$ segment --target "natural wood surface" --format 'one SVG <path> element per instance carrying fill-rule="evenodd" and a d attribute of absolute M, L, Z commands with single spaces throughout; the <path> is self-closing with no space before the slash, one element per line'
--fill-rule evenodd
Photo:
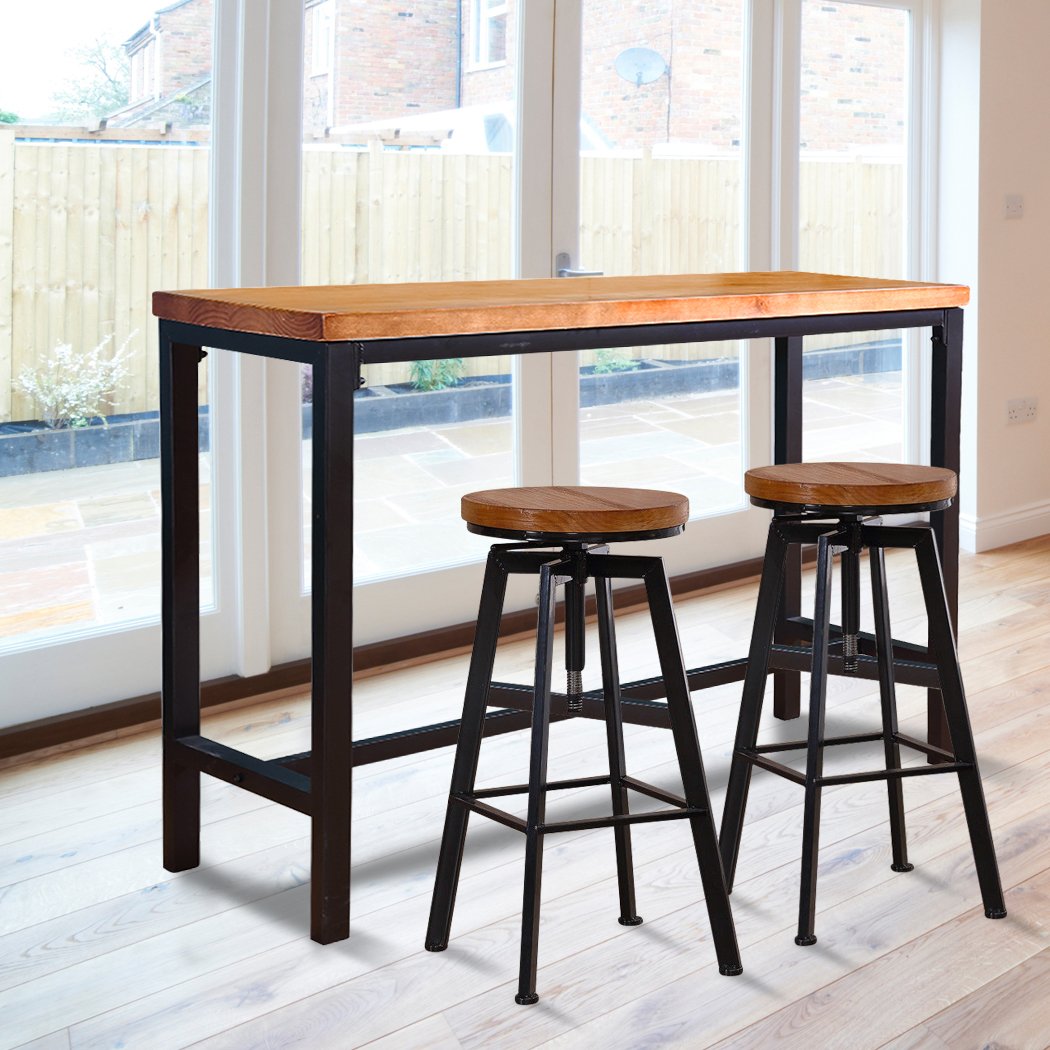
<path fill-rule="evenodd" d="M 1 777 L 0 1047 L 240 1050 L 288 1046 L 344 1050 L 375 1041 L 384 1048 L 676 1047 L 881 1048 L 1045 1047 L 1049 1013 L 1043 991 L 1050 910 L 1050 657 L 1045 638 L 1050 594 L 1050 537 L 962 559 L 959 648 L 1010 915 L 999 923 L 984 919 L 955 778 L 913 777 L 905 786 L 913 874 L 891 873 L 885 786 L 875 782 L 825 792 L 820 859 L 821 941 L 809 950 L 793 945 L 802 792 L 758 772 L 753 782 L 733 903 L 745 974 L 732 980 L 717 974 L 688 828 L 675 824 L 641 825 L 633 837 L 641 928 L 619 927 L 613 841 L 606 831 L 564 834 L 545 851 L 539 1006 L 524 1011 L 512 1004 L 520 929 L 522 836 L 488 822 L 471 824 L 450 948 L 436 957 L 421 948 L 453 755 L 452 748 L 355 770 L 353 938 L 337 946 L 316 946 L 307 937 L 309 825 L 305 817 L 208 778 L 204 778 L 202 868 L 173 875 L 161 869 L 157 733 L 145 734 L 6 770 Z M 355 690 L 355 720 L 361 736 L 453 715 L 461 707 L 466 656 L 369 679 Z M 690 665 L 738 654 L 750 631 L 756 594 L 753 582 L 677 603 L 680 633 Z M 304 696 L 207 716 L 206 732 L 257 755 L 287 754 L 309 746 L 309 702 Z M 739 701 L 739 684 L 698 694 L 695 707 L 714 806 L 720 810 Z M 579 718 L 553 727 L 551 778 L 607 772 L 604 726 Z M 859 732 L 878 725 L 878 683 L 835 679 L 829 690 L 828 733 Z M 668 732 L 628 726 L 629 771 L 672 790 L 681 790 Z M 920 641 L 926 630 L 912 557 L 892 551 L 887 561 L 896 633 Z M 482 785 L 522 781 L 529 761 L 526 733 L 486 739 L 478 774 Z M 655 659 L 645 614 L 618 616 L 621 665 L 629 678 L 653 672 Z M 609 792 L 598 789 L 557 793 L 558 819 L 607 812 Z M 497 674 L 522 683 L 531 679 L 532 642 L 501 645 Z M 925 719 L 925 692 L 900 689 L 902 732 L 920 735 Z M 882 760 L 880 745 L 832 749 L 841 768 L 875 768 Z M 798 723 L 775 723 L 767 711 L 762 739 L 793 739 L 806 732 Z M 585 685 L 598 683 L 595 631 L 589 627 Z"/>
<path fill-rule="evenodd" d="M 826 507 L 878 507 L 911 506 L 942 501 L 954 497 L 957 490 L 957 476 L 953 471 L 943 468 L 906 464 L 828 462 L 786 464 L 750 469 L 745 474 L 745 491 L 754 498 L 769 502 Z"/>
<path fill-rule="evenodd" d="M 657 490 L 611 487 L 546 486 L 504 488 L 474 492 L 462 496 L 461 517 L 469 523 L 483 528 L 538 533 L 603 535 L 661 530 L 684 525 L 689 517 L 689 500 L 679 493 Z"/>
<path fill-rule="evenodd" d="M 666 276 L 574 278 L 404 284 L 258 288 L 154 292 L 152 309 L 157 317 L 216 328 L 324 341 L 567 329 L 714 320 L 727 320 L 956 307 L 968 303 L 969 289 L 963 286 L 784 271 Z"/>

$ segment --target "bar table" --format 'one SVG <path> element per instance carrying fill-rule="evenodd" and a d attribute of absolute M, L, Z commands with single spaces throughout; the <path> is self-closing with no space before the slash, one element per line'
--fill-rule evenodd
<path fill-rule="evenodd" d="M 162 519 L 162 695 L 164 867 L 177 872 L 199 864 L 200 773 L 206 773 L 311 816 L 311 937 L 324 944 L 349 936 L 351 767 L 454 744 L 456 721 L 352 741 L 353 400 L 366 364 L 722 340 L 772 339 L 774 358 L 774 463 L 802 460 L 803 337 L 810 335 L 910 328 L 931 328 L 930 463 L 959 471 L 963 311 L 970 294 L 965 286 L 794 272 L 745 272 L 726 274 L 272 288 L 155 292 L 152 311 L 160 320 L 160 380 Z M 197 372 L 206 347 L 303 363 L 313 366 L 312 674 L 311 751 L 272 760 L 260 760 L 201 735 L 200 676 Z M 799 715 L 799 671 L 806 670 L 810 622 L 800 616 L 801 551 L 794 550 L 781 605 L 778 658 L 773 709 L 781 719 Z M 493 684 L 485 735 L 519 730 L 532 724 L 530 687 Z M 623 721 L 669 727 L 662 680 L 655 678 L 624 685 Z M 954 627 L 958 615 L 958 501 L 933 517 Z M 929 687 L 925 647 L 894 642 L 897 681 Z M 746 656 L 689 671 L 692 690 L 744 679 Z M 939 692 L 931 688 L 927 698 L 929 758 L 950 746 Z M 856 676 L 878 677 L 873 637 L 862 635 Z M 584 697 L 583 716 L 602 718 L 601 690 Z M 553 718 L 568 717 L 565 697 L 555 698 Z"/>

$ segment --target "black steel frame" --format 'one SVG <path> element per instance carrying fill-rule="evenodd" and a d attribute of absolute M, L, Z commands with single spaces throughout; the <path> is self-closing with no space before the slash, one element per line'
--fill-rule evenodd
<path fill-rule="evenodd" d="M 722 871 L 715 828 L 667 578 L 660 558 L 610 555 L 606 546 L 562 545 L 563 536 L 547 536 L 531 542 L 493 546 L 490 550 L 479 608 L 477 633 L 470 666 L 425 947 L 440 952 L 448 945 L 469 814 L 473 812 L 526 834 L 520 969 L 516 1003 L 530 1005 L 538 1001 L 536 983 L 543 845 L 546 834 L 612 827 L 615 841 L 621 926 L 637 926 L 643 921 L 636 911 L 630 832 L 631 824 L 680 819 L 689 819 L 720 971 L 727 976 L 742 973 L 732 916 Z M 478 789 L 475 783 L 508 574 L 536 574 L 540 579 L 529 783 Z M 627 776 L 612 597 L 612 579 L 643 580 L 667 694 L 667 713 L 685 790 L 681 796 Z M 585 668 L 583 590 L 590 579 L 595 583 L 602 676 L 602 706 L 607 735 L 610 775 L 547 781 L 556 590 L 566 588 L 565 665 L 570 679 Z M 546 820 L 546 796 L 549 791 L 609 785 L 612 816 L 555 821 Z M 529 801 L 525 820 L 490 804 L 488 799 L 526 793 Z M 664 802 L 670 808 L 631 814 L 628 795 L 632 790 Z M 534 550 L 536 545 L 563 548 L 557 552 Z"/>
<path fill-rule="evenodd" d="M 349 936 L 351 767 L 454 744 L 460 727 L 456 720 L 352 742 L 351 624 L 353 543 L 353 394 L 360 384 L 363 364 L 717 340 L 773 339 L 775 367 L 775 463 L 801 459 L 802 338 L 807 335 L 928 327 L 932 329 L 931 463 L 958 471 L 963 314 L 960 308 L 949 308 L 548 331 L 365 341 L 316 342 L 161 320 L 160 325 L 160 385 L 162 509 L 163 745 L 164 867 L 183 871 L 199 864 L 199 777 L 202 771 L 308 814 L 312 823 L 311 937 L 324 944 Z M 200 706 L 197 415 L 197 367 L 205 347 L 310 364 L 314 368 L 313 553 L 312 582 L 312 751 L 264 762 L 200 736 Z M 663 680 L 657 677 L 625 685 L 621 693 L 624 722 L 670 727 Z M 503 706 L 485 719 L 485 736 L 525 728 L 531 724 L 532 689 L 503 683 L 490 689 L 490 700 Z M 785 580 L 777 640 L 787 645 L 806 642 L 812 628 L 799 614 L 800 555 L 795 549 Z M 942 555 L 952 623 L 957 607 L 958 509 L 954 506 L 931 517 Z M 734 659 L 687 671 L 690 690 L 743 680 L 747 660 Z M 777 672 L 775 711 L 783 719 L 798 716 L 798 666 L 788 663 Z M 937 749 L 948 744 L 939 692 L 930 691 L 928 740 Z M 584 717 L 604 717 L 600 693 L 587 693 L 579 699 Z M 566 696 L 556 692 L 551 698 L 551 720 L 568 717 Z M 861 635 L 861 653 L 874 656 L 873 638 Z M 894 654 L 906 659 L 910 648 L 894 644 Z"/>
<path fill-rule="evenodd" d="M 887 783 L 893 871 L 912 871 L 907 855 L 902 778 L 924 775 L 957 773 L 986 915 L 994 919 L 1005 917 L 1005 906 L 968 713 L 934 529 L 926 525 L 891 527 L 856 515 L 800 514 L 781 505 L 770 524 L 720 835 L 720 850 L 729 891 L 734 884 L 752 768 L 759 767 L 800 785 L 805 789 L 799 917 L 796 945 L 813 945 L 817 939 L 814 932 L 821 795 L 824 787 L 883 780 Z M 885 547 L 915 550 L 929 630 L 929 645 L 915 654 L 924 658 L 899 661 L 894 658 L 884 556 Z M 759 745 L 758 733 L 768 669 L 803 667 L 811 670 L 808 739 Z M 816 587 L 811 645 L 788 648 L 775 642 L 790 544 L 817 544 Z M 825 733 L 826 684 L 829 674 L 879 679 L 882 731 L 829 737 Z M 895 694 L 896 681 L 927 686 L 942 695 L 951 739 L 950 751 L 916 740 L 899 732 Z M 885 769 L 825 777 L 822 756 L 827 746 L 883 741 Z M 864 549 L 870 552 L 876 659 L 859 654 L 860 571 L 859 558 Z M 841 558 L 843 630 L 833 643 L 830 628 L 833 557 Z M 804 774 L 768 756 L 794 750 L 806 750 L 807 762 Z M 918 750 L 937 764 L 901 767 L 900 746 Z M 842 649 L 835 658 L 829 653 L 832 643 Z"/>

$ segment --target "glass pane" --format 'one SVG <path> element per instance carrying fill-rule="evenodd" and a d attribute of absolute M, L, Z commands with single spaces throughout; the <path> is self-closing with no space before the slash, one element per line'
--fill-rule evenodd
<path fill-rule="evenodd" d="M 303 284 L 499 279 L 512 276 L 512 171 L 515 111 L 513 66 L 494 55 L 514 55 L 515 19 L 503 3 L 462 4 L 467 26 L 459 32 L 457 6 L 427 3 L 359 4 L 327 0 L 307 6 L 302 269 Z M 459 520 L 459 498 L 465 491 L 515 483 L 510 358 L 485 358 L 369 367 L 356 407 L 358 500 L 355 511 L 355 579 L 362 582 L 476 559 L 480 548 Z M 304 585 L 309 579 L 309 472 L 312 389 L 308 369 L 303 375 Z M 328 63 L 309 62 L 318 33 L 330 35 Z M 486 67 L 477 69 L 468 50 L 484 31 Z M 412 63 L 389 61 L 393 43 Z"/>
<path fill-rule="evenodd" d="M 908 12 L 886 7 L 821 0 L 803 0 L 800 153 L 800 269 L 864 276 L 898 278 L 907 276 L 907 166 L 910 24 Z M 804 457 L 808 459 L 900 460 L 904 453 L 904 386 L 902 382 L 902 333 L 898 331 L 807 338 L 804 356 Z"/>
<path fill-rule="evenodd" d="M 656 12 L 641 0 L 625 3 L 590 0 L 583 6 L 580 233 L 579 266 L 619 275 L 735 271 L 744 266 L 742 130 L 744 2 L 738 1 L 707 5 L 671 0 Z M 690 495 L 694 517 L 742 504 L 740 348 L 735 342 L 588 351 L 580 355 L 582 483 L 664 486 Z"/>
<path fill-rule="evenodd" d="M 0 647 L 8 648 L 75 631 L 106 629 L 159 616 L 158 326 L 151 314 L 152 290 L 207 286 L 210 87 L 212 27 L 210 3 L 168 6 L 136 0 L 97 5 L 56 0 L 48 5 L 17 5 L 5 14 L 0 40 L 0 275 Z M 202 606 L 212 606 L 207 395 L 207 369 L 201 368 Z M 165 33 L 184 41 L 178 49 L 159 47 Z"/>

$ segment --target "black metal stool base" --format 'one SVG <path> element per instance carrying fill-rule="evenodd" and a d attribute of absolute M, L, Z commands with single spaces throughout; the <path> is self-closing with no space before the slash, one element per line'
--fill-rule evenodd
<path fill-rule="evenodd" d="M 548 833 L 609 828 L 614 830 L 621 926 L 638 926 L 642 921 L 636 910 L 630 826 L 636 823 L 682 819 L 689 820 L 720 970 L 723 974 L 741 973 L 739 953 L 722 867 L 667 579 L 660 558 L 610 555 L 604 545 L 590 546 L 589 541 L 542 537 L 530 542 L 493 546 L 488 558 L 426 939 L 428 951 L 443 950 L 448 944 L 469 815 L 475 813 L 522 832 L 526 838 L 521 951 L 517 1004 L 537 1003 L 536 983 L 543 844 Z M 507 578 L 510 573 L 536 574 L 540 580 L 529 783 L 478 789 L 474 788 Z M 613 620 L 612 579 L 644 581 L 667 698 L 667 708 L 684 789 L 681 796 L 627 775 L 619 678 Z M 556 588 L 566 588 L 566 669 L 577 678 L 584 668 L 584 587 L 588 579 L 595 580 L 603 698 L 610 774 L 559 781 L 547 781 Z M 553 821 L 546 820 L 547 792 L 593 786 L 609 787 L 612 805 L 611 816 Z M 492 799 L 514 794 L 528 795 L 528 811 L 523 819 L 490 803 Z M 629 791 L 656 798 L 669 808 L 631 814 Z M 540 550 L 560 545 L 561 551 Z"/>
<path fill-rule="evenodd" d="M 824 787 L 880 780 L 887 784 L 894 873 L 914 870 L 907 856 L 902 780 L 908 777 L 951 773 L 958 776 L 986 917 L 1003 918 L 1006 912 L 933 530 L 928 526 L 892 527 L 845 512 L 840 515 L 790 512 L 780 505 L 770 525 L 721 830 L 720 847 L 728 888 L 732 890 L 752 768 L 756 766 L 795 782 L 805 789 L 799 924 L 795 943 L 804 947 L 816 943 L 814 929 L 821 792 Z M 825 736 L 826 685 L 828 673 L 873 678 L 869 636 L 859 633 L 859 561 L 862 551 L 869 550 L 875 623 L 874 644 L 882 712 L 882 731 L 835 737 Z M 907 548 L 915 551 L 929 627 L 929 645 L 924 650 L 910 645 L 903 661 L 894 652 L 885 575 L 884 548 Z M 778 668 L 800 669 L 800 653 L 808 655 L 811 680 L 808 739 L 760 746 L 757 739 L 767 673 Z M 816 595 L 810 648 L 774 644 L 789 544 L 808 543 L 817 545 Z M 902 680 L 940 690 L 953 748 L 950 752 L 912 739 L 898 731 L 895 686 L 898 670 Z M 829 776 L 823 774 L 824 747 L 876 741 L 884 744 L 885 769 L 861 773 Z M 832 629 L 830 615 L 833 557 L 841 557 L 843 584 L 842 629 Z M 796 749 L 808 752 L 805 774 L 773 759 L 771 754 Z M 937 764 L 901 767 L 901 746 L 923 752 Z M 841 643 L 842 655 L 831 657 L 829 648 Z"/>

